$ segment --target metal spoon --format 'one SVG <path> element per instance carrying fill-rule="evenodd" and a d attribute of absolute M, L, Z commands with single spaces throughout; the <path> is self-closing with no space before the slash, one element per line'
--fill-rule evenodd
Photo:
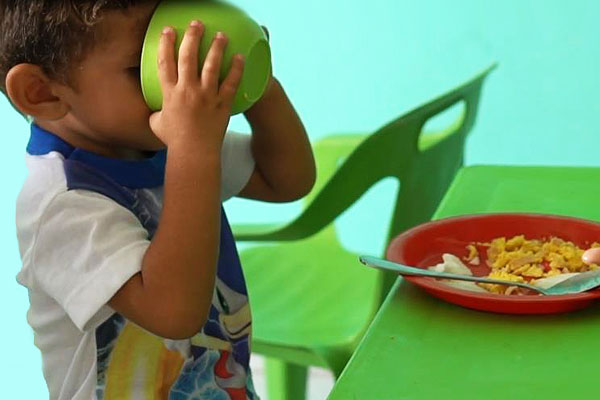
<path fill-rule="evenodd" d="M 425 269 L 417 268 L 374 257 L 364 255 L 359 258 L 362 263 L 368 266 L 397 272 L 403 275 L 421 276 L 468 281 L 516 286 L 530 289 L 545 295 L 560 295 L 584 292 L 600 286 L 600 269 L 595 270 L 582 273 L 565 280 L 549 288 L 544 289 L 533 285 L 517 282 L 508 281 L 456 274 L 436 272 Z"/>

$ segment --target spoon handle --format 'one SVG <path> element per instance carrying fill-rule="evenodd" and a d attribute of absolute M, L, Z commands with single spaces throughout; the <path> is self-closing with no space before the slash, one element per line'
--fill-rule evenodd
<path fill-rule="evenodd" d="M 440 272 L 436 272 L 425 269 L 417 268 L 374 257 L 364 255 L 359 258 L 362 263 L 368 266 L 386 270 L 394 271 L 404 275 L 422 276 L 449 279 L 486 283 L 499 284 L 511 286 L 517 286 L 533 290 L 538 292 L 543 293 L 542 289 L 528 284 L 517 282 L 508 281 L 464 275 Z"/>

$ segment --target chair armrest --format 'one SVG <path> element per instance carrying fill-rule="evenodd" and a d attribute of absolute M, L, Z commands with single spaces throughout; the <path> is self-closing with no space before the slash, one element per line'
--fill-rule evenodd
<path fill-rule="evenodd" d="M 279 233 L 292 223 L 288 223 L 287 225 L 267 224 L 236 224 L 231 227 L 236 241 L 275 241 L 282 240 L 282 235 Z M 299 239 L 306 236 L 299 232 L 292 236 L 292 239 Z"/>

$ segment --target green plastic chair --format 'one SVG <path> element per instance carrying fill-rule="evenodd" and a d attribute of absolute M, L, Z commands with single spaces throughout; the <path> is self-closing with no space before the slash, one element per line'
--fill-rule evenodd
<path fill-rule="evenodd" d="M 305 398 L 308 365 L 329 368 L 337 378 L 341 373 L 397 275 L 366 268 L 359 263 L 358 255 L 345 250 L 339 242 L 333 222 L 371 187 L 385 177 L 396 177 L 400 184 L 390 221 L 386 242 L 408 228 L 429 220 L 458 169 L 462 166 L 465 138 L 475 122 L 482 83 L 495 64 L 463 85 L 391 122 L 371 135 L 339 135 L 325 138 L 315 143 L 313 148 L 317 164 L 318 178 L 313 190 L 305 197 L 302 214 L 284 226 L 233 226 L 237 241 L 269 242 L 240 252 L 243 269 L 246 277 L 253 317 L 252 352 L 265 355 L 268 400 L 292 400 Z M 431 118 L 462 101 L 466 102 L 462 116 L 452 125 L 440 132 L 421 134 L 425 123 Z"/>

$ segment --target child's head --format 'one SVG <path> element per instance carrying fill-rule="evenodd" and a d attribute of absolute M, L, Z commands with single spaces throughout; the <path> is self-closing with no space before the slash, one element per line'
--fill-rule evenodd
<path fill-rule="evenodd" d="M 119 147 L 124 149 L 153 150 L 162 145 L 151 132 L 148 123 L 150 112 L 143 99 L 139 82 L 139 65 L 141 49 L 146 28 L 158 0 L 2 0 L 0 4 L 0 87 L 18 111 L 33 118 L 41 126 L 56 133 L 73 144 L 103 153 L 111 153 L 109 147 Z"/>

